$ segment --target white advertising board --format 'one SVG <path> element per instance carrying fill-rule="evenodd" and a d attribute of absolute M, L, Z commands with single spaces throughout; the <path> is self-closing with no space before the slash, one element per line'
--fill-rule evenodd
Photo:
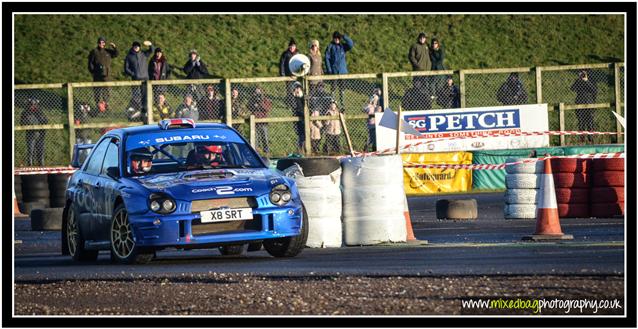
<path fill-rule="evenodd" d="M 517 134 L 528 132 L 542 132 L 547 131 L 549 126 L 547 104 L 535 104 L 531 105 L 519 105 L 457 109 L 428 110 L 403 112 L 401 116 L 407 123 L 420 132 L 422 136 L 417 136 L 400 132 L 400 145 L 404 146 L 432 140 L 447 139 L 411 147 L 401 152 L 406 153 L 443 152 L 485 150 L 514 149 L 544 147 L 549 147 L 549 135 L 531 136 L 521 136 Z M 383 113 L 375 114 L 377 151 L 396 147 L 396 129 L 378 125 Z M 512 134 L 512 136 L 497 136 L 500 134 Z"/>

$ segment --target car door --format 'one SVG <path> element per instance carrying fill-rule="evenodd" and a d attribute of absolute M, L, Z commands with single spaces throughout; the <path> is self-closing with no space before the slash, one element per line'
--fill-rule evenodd
<path fill-rule="evenodd" d="M 111 138 L 105 138 L 93 149 L 88 160 L 86 165 L 83 170 L 83 174 L 78 179 L 77 184 L 78 188 L 77 205 L 76 209 L 79 215 L 78 220 L 84 239 L 91 242 L 97 238 L 95 232 L 97 228 L 96 223 L 99 219 L 98 205 L 100 200 L 98 182 L 106 150 L 110 143 Z"/>
<path fill-rule="evenodd" d="M 120 161 L 119 154 L 119 142 L 116 138 L 112 138 L 107 148 L 101 170 L 95 186 L 95 195 L 98 200 L 97 211 L 97 220 L 95 223 L 95 228 L 96 240 L 110 243 L 110 231 L 112 214 L 113 214 L 115 200 L 117 196 L 117 188 L 119 183 L 119 179 L 109 176 L 106 170 L 110 167 L 118 168 L 118 178 L 120 173 L 119 166 Z"/>

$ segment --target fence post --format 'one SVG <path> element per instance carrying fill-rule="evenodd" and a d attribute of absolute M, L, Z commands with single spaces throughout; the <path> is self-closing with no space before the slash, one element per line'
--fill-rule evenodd
<path fill-rule="evenodd" d="M 403 121 L 401 117 L 402 111 L 402 107 L 400 104 L 398 108 L 397 119 L 397 124 L 396 143 L 396 154 L 400 154 L 400 136 L 402 129 L 402 121 Z"/>
<path fill-rule="evenodd" d="M 384 109 L 390 107 L 390 99 L 388 82 L 388 78 L 386 73 L 382 73 L 382 96 L 384 99 Z"/>
<path fill-rule="evenodd" d="M 537 67 L 535 68 L 536 82 L 536 92 L 537 104 L 541 104 L 543 102 L 542 93 L 542 69 L 541 67 Z"/>
<path fill-rule="evenodd" d="M 304 122 L 304 143 L 305 155 L 308 156 L 312 154 L 310 135 L 310 115 L 308 105 L 308 100 L 309 96 L 308 91 L 308 80 L 305 78 L 303 78 L 304 100 L 304 118 L 303 116 Z"/>
<path fill-rule="evenodd" d="M 614 63 L 614 78 L 615 82 L 614 86 L 615 90 L 615 112 L 619 115 L 621 115 L 621 106 L 622 100 L 621 96 L 620 77 L 620 63 Z M 618 133 L 617 136 L 617 143 L 624 143 L 623 135 L 621 133 L 622 128 L 620 122 L 616 121 L 616 128 Z"/>
<path fill-rule="evenodd" d="M 565 104 L 561 102 L 560 104 L 559 102 L 559 130 L 562 132 L 566 131 L 565 130 L 565 125 L 564 110 Z M 564 146 L 565 144 L 565 137 L 564 135 L 560 135 L 560 146 Z"/>
<path fill-rule="evenodd" d="M 231 86 L 230 79 L 226 78 L 225 80 L 224 78 L 225 88 L 225 118 L 226 118 L 225 122 L 227 126 L 231 127 L 232 125 L 232 109 L 231 90 Z"/>
<path fill-rule="evenodd" d="M 465 74 L 464 70 L 459 70 L 460 90 L 460 102 L 461 108 L 465 108 L 466 106 L 466 92 L 465 87 L 466 89 L 465 82 Z"/>
<path fill-rule="evenodd" d="M 73 157 L 73 150 L 75 143 L 75 125 L 74 114 L 73 107 L 74 109 L 73 92 L 73 83 L 67 83 L 67 101 L 68 121 L 69 133 L 70 151 L 69 164 Z"/>
<path fill-rule="evenodd" d="M 255 118 L 254 114 L 251 114 L 249 118 L 249 125 L 250 129 L 249 132 L 249 140 L 252 147 L 255 148 L 256 146 L 256 131 Z M 268 141 L 265 142 L 268 143 Z"/>
<path fill-rule="evenodd" d="M 146 107 L 147 105 L 147 124 L 151 124 L 154 122 L 153 113 L 153 108 L 152 108 L 154 96 L 153 98 L 153 91 L 152 84 L 151 80 L 146 80 L 146 85 L 141 87 L 146 88 L 147 102 Z"/>

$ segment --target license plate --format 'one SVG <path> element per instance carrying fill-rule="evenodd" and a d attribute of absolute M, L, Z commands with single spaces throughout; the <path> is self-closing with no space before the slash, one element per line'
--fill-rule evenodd
<path fill-rule="evenodd" d="M 224 209 L 205 211 L 200 211 L 201 221 L 203 223 L 219 222 L 228 221 L 249 220 L 253 219 L 252 208 L 236 208 L 234 209 Z"/>

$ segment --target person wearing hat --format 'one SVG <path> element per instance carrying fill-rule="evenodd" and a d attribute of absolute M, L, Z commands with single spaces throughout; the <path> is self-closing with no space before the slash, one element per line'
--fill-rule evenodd
<path fill-rule="evenodd" d="M 319 40 L 312 40 L 310 46 L 309 52 L 309 56 L 311 64 L 310 68 L 309 75 L 318 76 L 323 75 L 323 66 L 322 55 L 319 46 Z M 309 80 L 309 93 L 311 97 L 314 95 L 318 85 L 322 80 Z"/>
<path fill-rule="evenodd" d="M 305 142 L 305 136 L 304 113 L 304 96 L 301 83 L 294 81 L 293 86 L 292 99 L 290 100 L 290 104 L 292 108 L 292 115 L 300 118 L 300 120 L 294 123 L 294 128 L 298 138 L 298 142 L 297 145 L 299 153 L 303 153 Z"/>
<path fill-rule="evenodd" d="M 148 70 L 148 76 L 150 80 L 165 80 L 169 78 L 172 70 L 162 49 L 159 47 L 155 49 L 154 54 L 148 65 L 147 72 Z M 153 88 L 154 92 L 152 93 L 155 95 L 164 94 L 168 91 L 166 85 L 158 85 Z M 154 97 L 154 102 L 158 102 L 157 96 Z"/>
<path fill-rule="evenodd" d="M 354 45 L 353 41 L 348 36 L 337 31 L 333 32 L 333 41 L 326 47 L 325 54 L 326 74 L 348 74 L 346 58 L 346 52 L 351 50 Z M 340 107 L 344 109 L 343 96 L 343 80 L 334 80 L 333 91 L 336 85 L 339 91 L 340 100 Z"/>
<path fill-rule="evenodd" d="M 129 153 L 129 174 L 136 176 L 148 174 L 152 169 L 152 163 L 153 155 L 146 147 L 135 149 Z"/>
<path fill-rule="evenodd" d="M 189 58 L 185 65 L 184 64 L 183 70 L 186 75 L 186 79 L 205 79 L 209 74 L 207 67 L 205 63 L 201 58 L 198 53 L 196 49 L 191 49 L 189 53 Z M 195 98 L 198 99 L 205 96 L 205 90 L 202 85 L 191 84 L 189 87 Z"/>
<path fill-rule="evenodd" d="M 288 64 L 291 58 L 298 53 L 295 39 L 291 37 L 287 49 L 281 54 L 280 59 L 279 72 L 280 76 L 293 76 L 292 72 L 291 72 Z"/>
<path fill-rule="evenodd" d="M 143 44 L 149 48 L 145 51 L 141 51 L 141 45 L 139 41 L 134 41 L 130 50 L 124 60 L 124 74 L 131 77 L 132 81 L 144 81 L 149 79 L 147 64 L 150 57 L 154 50 L 154 48 L 151 42 L 147 40 Z M 132 88 L 132 97 L 127 110 L 127 115 L 130 121 L 141 120 L 147 111 L 146 110 L 146 88 L 141 86 Z"/>
<path fill-rule="evenodd" d="M 116 46 L 113 42 L 110 43 L 111 49 L 106 48 L 106 41 L 104 37 L 100 36 L 97 41 L 97 47 L 91 50 L 88 57 L 88 69 L 92 76 L 95 82 L 111 81 L 111 65 L 112 59 L 118 56 L 119 52 Z M 100 113 L 104 111 L 108 108 L 109 88 L 105 87 L 98 87 L 94 88 L 94 97 L 96 104 L 96 108 L 100 109 Z M 97 115 L 97 110 L 92 113 Z"/>
<path fill-rule="evenodd" d="M 432 68 L 432 63 L 430 57 L 430 50 L 427 41 L 427 34 L 423 32 L 420 32 L 417 38 L 417 42 L 412 45 L 409 50 L 408 57 L 410 63 L 413 71 L 430 71 Z M 433 93 L 431 85 L 431 77 L 427 76 L 417 76 L 412 79 L 415 80 L 419 80 L 419 83 L 423 85 L 425 89 L 431 93 Z"/>

